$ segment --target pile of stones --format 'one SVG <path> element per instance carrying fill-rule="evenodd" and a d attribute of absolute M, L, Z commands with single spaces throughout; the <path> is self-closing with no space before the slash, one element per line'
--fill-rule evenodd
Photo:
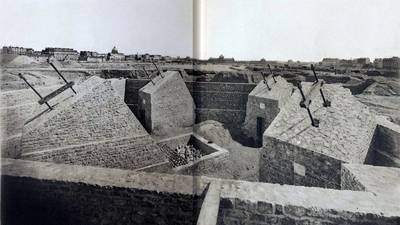
<path fill-rule="evenodd" d="M 192 145 L 179 145 L 176 149 L 172 149 L 168 146 L 164 144 L 165 145 L 160 145 L 160 148 L 164 153 L 167 157 L 170 163 L 171 163 L 173 167 L 177 167 L 185 165 L 189 163 L 197 160 L 201 158 L 202 156 L 201 150 L 197 149 Z"/>

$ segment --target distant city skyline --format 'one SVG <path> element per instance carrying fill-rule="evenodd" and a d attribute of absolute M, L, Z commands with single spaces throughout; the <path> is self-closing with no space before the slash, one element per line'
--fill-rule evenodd
<path fill-rule="evenodd" d="M 65 47 L 80 50 L 89 50 L 101 52 L 109 52 L 115 45 L 120 52 L 159 54 L 175 56 L 192 56 L 193 12 L 192 2 L 187 0 L 116 0 L 112 1 L 106 0 L 0 0 L 0 6 L 3 10 L 0 16 L 0 45 L 7 45 L 29 47 L 36 49 L 43 49 L 47 47 Z"/>
<path fill-rule="evenodd" d="M 244 59 L 236 59 L 233 57 L 226 57 L 222 54 L 218 55 L 220 56 L 210 56 L 209 58 L 203 59 L 201 60 L 218 59 L 221 55 L 225 58 L 233 59 L 236 61 L 257 61 L 261 60 L 274 61 L 278 61 L 283 62 L 292 61 L 297 62 L 295 61 L 306 62 L 321 62 L 325 59 L 340 60 L 352 60 L 363 59 L 365 58 L 370 59 L 370 63 L 372 63 L 376 59 L 395 58 L 399 58 L 399 56 L 383 57 L 377 57 L 375 58 L 367 56 L 351 58 L 331 57 L 325 57 L 317 60 L 311 61 L 305 61 L 289 59 L 285 60 L 278 60 L 271 58 L 266 58 L 264 57 L 260 59 L 252 59 L 248 60 Z M 112 52 L 112 51 L 115 46 L 110 50 L 108 51 L 102 52 L 90 49 L 77 49 L 59 46 L 51 47 L 48 46 L 42 49 L 35 49 L 31 48 L 35 51 L 39 51 L 39 52 L 49 48 L 52 49 L 52 48 L 69 49 L 76 50 L 78 53 L 82 51 L 87 52 L 96 52 L 100 54 L 106 54 Z M 138 52 L 134 53 L 128 52 L 118 52 L 127 55 L 146 55 L 144 54 L 153 55 L 169 56 L 171 55 L 165 55 L 157 53 Z M 30 47 L 28 46 L 21 46 L 5 45 L 1 47 L 21 48 L 30 49 Z M 184 58 L 189 56 L 171 56 L 174 57 L 177 57 Z"/>
<path fill-rule="evenodd" d="M 197 0 L 205 4 L 204 8 L 203 53 L 201 59 L 217 57 L 221 54 L 228 58 L 232 57 L 238 60 L 259 60 L 263 58 L 270 60 L 319 61 L 325 58 L 353 59 L 362 57 L 377 58 L 385 58 L 400 55 L 400 18 L 397 14 L 400 10 L 400 2 L 396 0 L 355 0 L 351 1 L 343 0 L 332 1 L 326 0 L 284 0 L 280 1 L 266 0 L 245 1 L 241 0 Z M 39 50 L 49 47 L 71 48 L 81 51 L 95 51 L 101 53 L 110 52 L 115 45 L 120 52 L 127 54 L 158 54 L 176 57 L 193 56 L 193 2 L 189 0 L 117 0 L 113 1 L 105 0 L 0 0 L 0 7 L 6 9 L 0 15 L 0 45 L 30 47 Z"/>

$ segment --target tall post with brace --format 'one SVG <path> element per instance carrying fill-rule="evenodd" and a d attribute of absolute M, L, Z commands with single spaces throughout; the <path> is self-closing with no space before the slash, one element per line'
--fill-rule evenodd
<path fill-rule="evenodd" d="M 270 74 L 272 77 L 275 83 L 277 82 L 275 78 L 275 75 L 272 70 L 270 64 L 268 64 L 268 69 L 269 67 Z"/>
<path fill-rule="evenodd" d="M 316 74 L 314 65 L 310 65 L 313 72 L 315 79 L 314 83 L 312 85 L 306 94 L 303 91 L 300 81 L 297 85 L 302 97 L 302 101 L 300 103 L 300 107 L 305 108 L 306 108 L 307 111 L 311 121 L 312 126 L 317 127 L 319 127 L 319 122 L 321 122 L 317 119 L 313 118 L 310 108 L 311 102 L 312 104 L 312 99 L 311 99 L 315 94 L 318 90 L 320 94 L 323 101 L 323 107 L 329 107 L 331 106 L 331 102 L 327 100 L 326 99 L 324 95 L 322 87 L 323 87 L 324 83 L 324 82 L 319 80 L 317 74 Z"/>
<path fill-rule="evenodd" d="M 67 85 L 69 83 L 60 72 L 50 60 L 49 58 L 48 61 L 48 62 L 51 66 L 57 73 L 62 79 Z M 76 94 L 77 94 L 75 90 L 73 89 L 72 84 L 69 88 Z"/>
<path fill-rule="evenodd" d="M 155 83 L 151 78 L 144 65 L 143 68 L 142 68 L 145 74 L 152 83 L 154 86 Z"/>
<path fill-rule="evenodd" d="M 152 58 L 152 63 L 155 67 L 158 73 L 158 75 L 160 75 L 163 79 L 164 77 L 161 72 L 157 65 Z"/>
<path fill-rule="evenodd" d="M 263 77 L 264 83 L 265 84 L 266 84 L 268 90 L 271 90 L 271 88 L 268 83 L 268 82 L 271 78 L 271 76 L 275 84 L 276 83 L 278 82 L 275 79 L 275 75 L 274 75 L 272 70 L 269 64 L 268 65 L 270 72 L 270 73 L 271 74 L 267 75 L 266 68 L 264 65 L 264 71 L 262 72 L 261 73 Z"/>
<path fill-rule="evenodd" d="M 33 84 L 32 86 L 20 72 L 18 75 L 32 90 L 37 94 L 41 101 L 43 98 L 39 92 L 33 87 Z M 53 108 L 48 104 L 50 103 L 46 102 L 45 103 L 51 111 Z"/>

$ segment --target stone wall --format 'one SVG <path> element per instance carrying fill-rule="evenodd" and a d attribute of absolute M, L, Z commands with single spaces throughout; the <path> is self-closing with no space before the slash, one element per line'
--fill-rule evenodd
<path fill-rule="evenodd" d="M 264 146 L 261 150 L 260 163 L 260 182 L 286 184 L 304 186 L 309 186 L 322 187 L 336 189 L 340 189 L 341 167 L 341 161 L 319 153 L 310 151 L 306 149 L 286 143 L 274 138 L 266 138 L 264 141 Z"/>
<path fill-rule="evenodd" d="M 246 106 L 248 95 L 256 85 L 255 84 L 241 83 L 227 83 L 205 82 L 185 82 L 192 95 L 196 105 L 196 123 L 208 120 L 213 120 L 233 126 L 237 126 L 244 122 L 246 111 Z"/>
<path fill-rule="evenodd" d="M 191 139 L 191 144 L 196 148 L 201 149 L 202 152 L 206 154 L 199 159 L 186 165 L 174 168 L 173 171 L 178 174 L 197 176 L 208 176 L 215 177 L 218 172 L 227 168 L 223 168 L 224 162 L 228 161 L 229 152 L 225 149 L 219 146 L 214 143 L 207 143 L 207 140 L 199 136 L 194 134 Z"/>
<path fill-rule="evenodd" d="M 157 134 L 167 134 L 171 130 L 189 127 L 193 126 L 195 121 L 195 113 L 194 111 L 195 107 L 193 99 L 188 90 L 179 72 L 173 71 L 168 71 L 156 77 L 149 83 L 139 90 L 139 102 L 138 106 L 139 112 L 139 117 L 144 123 L 148 131 Z"/>
<path fill-rule="evenodd" d="M 387 203 L 385 197 L 375 195 L 368 192 L 362 192 L 344 191 L 315 188 L 310 188 L 282 185 L 265 184 L 244 182 L 232 182 L 223 183 L 221 190 L 218 218 L 218 224 L 224 225 L 245 224 L 265 225 L 269 224 L 284 225 L 288 225 L 297 224 L 301 225 L 316 224 L 337 225 L 350 224 L 358 225 L 365 224 L 398 224 L 400 221 L 398 207 L 394 202 Z"/>
<path fill-rule="evenodd" d="M 299 103 L 302 99 L 299 90 L 295 90 L 286 104 L 268 128 L 264 133 L 262 155 L 260 164 L 261 168 L 260 177 L 263 181 L 300 185 L 336 188 L 340 188 L 340 174 L 342 162 L 353 163 L 364 163 L 368 155 L 375 131 L 376 125 L 375 115 L 369 111 L 368 107 L 364 105 L 352 96 L 349 90 L 337 85 L 324 84 L 323 89 L 325 98 L 331 101 L 331 107 L 325 107 L 318 91 L 313 93 L 310 110 L 314 118 L 319 119 L 319 127 L 312 126 L 306 109 L 300 107 Z M 306 94 L 313 84 L 303 83 L 303 90 Z"/>
<path fill-rule="evenodd" d="M 93 77 L 75 88 L 78 94 L 67 97 L 65 101 L 50 103 L 55 105 L 53 110 L 38 114 L 31 122 L 25 124 L 21 142 L 22 153 L 21 158 L 34 160 L 49 161 L 61 163 L 113 167 L 122 168 L 137 169 L 166 161 L 165 157 L 158 147 L 123 101 L 122 97 L 117 94 L 110 81 L 95 77 Z M 68 94 L 63 92 L 60 97 Z"/>
<path fill-rule="evenodd" d="M 55 224 L 155 224 L 163 225 L 172 224 L 195 224 L 201 204 L 204 185 L 195 182 L 192 177 L 168 175 L 135 173 L 130 171 L 60 165 L 32 162 L 15 161 L 3 166 L 2 181 L 2 224 L 36 224 L 40 225 Z M 198 190 L 193 189 L 194 185 L 198 185 Z"/>
<path fill-rule="evenodd" d="M 342 189 L 349 190 L 359 190 L 371 192 L 377 195 L 399 196 L 400 192 L 399 186 L 400 182 L 400 168 L 386 167 L 374 166 L 358 164 L 344 164 L 342 167 Z M 390 198 L 386 201 L 388 205 L 398 203 L 398 199 L 394 198 Z"/>
<path fill-rule="evenodd" d="M 139 89 L 145 86 L 149 81 L 150 80 L 131 79 L 127 79 L 126 82 L 125 92 L 125 96 L 124 101 L 135 115 L 138 116 L 138 111 L 137 111 L 139 95 Z"/>
<path fill-rule="evenodd" d="M 197 223 L 210 225 L 219 224 L 319 224 L 336 225 L 349 224 L 353 225 L 370 224 L 395 225 L 400 223 L 400 211 L 398 189 L 396 193 L 389 192 L 387 196 L 384 189 L 378 192 L 347 191 L 250 182 L 152 173 L 145 173 L 126 170 L 86 167 L 17 160 L 2 160 L 2 223 L 7 224 L 153 224 L 193 224 Z M 201 207 L 202 216 L 197 220 Z"/>
<path fill-rule="evenodd" d="M 363 191 L 367 190 L 365 188 L 365 187 L 350 170 L 345 167 L 347 166 L 343 166 L 342 168 L 341 177 L 341 189 L 344 190 Z"/>
<path fill-rule="evenodd" d="M 6 157 L 15 158 L 20 155 L 20 141 L 23 130 L 24 125 L 30 118 L 33 112 L 37 111 L 39 109 L 45 110 L 48 106 L 40 106 L 37 102 L 40 98 L 30 89 L 21 89 L 23 90 L 11 91 L 7 91 L 1 92 L 0 97 L 1 104 L 0 105 L 0 129 L 1 145 L 2 157 Z M 40 88 L 36 89 L 44 96 L 59 88 L 59 86 L 50 86 L 52 87 Z"/>
<path fill-rule="evenodd" d="M 185 81 L 186 85 L 190 92 L 194 100 L 196 107 L 196 123 L 208 120 L 213 120 L 228 124 L 234 124 L 238 125 L 245 121 L 247 97 L 256 85 L 247 83 L 229 83 L 207 82 L 195 82 Z M 137 106 L 138 108 L 138 90 L 147 84 L 150 80 L 127 79 L 126 86 L 125 101 L 133 112 L 138 116 Z"/>
<path fill-rule="evenodd" d="M 237 110 L 219 109 L 197 108 L 196 109 L 196 123 L 200 123 L 204 121 L 211 120 L 217 121 L 222 123 L 226 125 L 228 127 L 241 125 L 244 121 L 245 119 L 246 111 L 244 110 Z"/>
<path fill-rule="evenodd" d="M 400 167 L 400 126 L 396 124 L 392 123 L 381 117 L 377 117 L 378 124 L 375 132 L 373 145 L 370 151 L 370 156 L 367 163 L 372 165 L 381 166 L 396 167 Z"/>
<path fill-rule="evenodd" d="M 109 79 L 113 88 L 117 94 L 118 95 L 122 98 L 124 99 L 125 98 L 125 94 L 126 80 L 121 78 L 117 79 Z"/>
<path fill-rule="evenodd" d="M 84 145 L 76 145 L 58 149 L 28 153 L 23 155 L 21 159 L 29 160 L 60 163 L 90 166 L 95 166 L 111 168 L 132 169 L 137 169 L 145 167 L 165 161 L 167 161 L 159 150 L 159 148 L 151 138 L 147 136 L 131 137 L 102 141 L 103 142 L 88 143 Z"/>
<path fill-rule="evenodd" d="M 176 149 L 179 146 L 186 145 L 188 144 L 190 139 L 191 139 L 192 133 L 193 132 L 189 133 L 188 133 L 177 136 L 172 137 L 163 139 L 161 140 L 157 140 L 157 144 L 162 145 L 166 145 L 170 148 L 172 149 Z"/>
<path fill-rule="evenodd" d="M 270 91 L 268 87 L 263 81 L 259 82 L 258 84 L 249 95 L 246 108 L 246 117 L 245 121 L 244 126 L 247 136 L 252 138 L 254 143 L 258 143 L 257 147 L 262 147 L 262 135 L 278 114 L 280 110 L 285 104 L 289 98 L 291 94 L 293 89 L 292 85 L 288 83 L 281 77 L 275 77 L 276 83 L 272 79 L 268 80 L 270 89 Z M 262 118 L 264 122 L 262 125 L 262 129 L 258 131 L 257 124 L 258 118 Z"/>

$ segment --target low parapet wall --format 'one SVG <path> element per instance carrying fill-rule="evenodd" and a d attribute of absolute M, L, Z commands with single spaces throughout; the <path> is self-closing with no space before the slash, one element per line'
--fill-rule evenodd
<path fill-rule="evenodd" d="M 139 173 L 127 170 L 109 169 L 91 167 L 71 166 L 36 162 L 7 160 L 2 163 L 2 192 L 1 196 L 2 212 L 2 224 L 96 224 L 186 224 L 191 225 L 195 223 L 198 215 L 198 209 L 201 205 L 201 195 L 204 190 L 205 186 L 199 179 L 193 177 L 151 173 Z"/>
<path fill-rule="evenodd" d="M 400 222 L 399 218 L 399 206 L 388 204 L 380 197 L 368 192 L 364 192 L 342 191 L 318 188 L 311 188 L 283 185 L 266 184 L 245 182 L 235 182 L 231 182 L 223 185 L 220 196 L 220 205 L 218 217 L 218 224 L 237 224 L 241 223 L 258 224 L 327 224 L 331 225 L 336 224 L 396 224 Z"/>
<path fill-rule="evenodd" d="M 343 164 L 342 169 L 342 189 L 346 190 L 367 191 L 377 194 L 384 194 L 392 196 L 399 196 L 400 192 L 400 168 L 386 167 L 374 166 L 358 164 Z M 397 198 L 390 198 L 387 205 L 393 204 L 397 204 L 398 202 Z M 391 204 L 389 201 L 393 201 Z"/>
<path fill-rule="evenodd" d="M 244 223 L 259 224 L 356 224 L 400 224 L 400 207 L 398 203 L 398 194 L 388 196 L 370 192 L 348 191 L 249 182 L 153 173 L 142 173 L 126 170 L 97 168 L 15 160 L 4 160 L 2 164 L 2 224 L 151 224 L 195 224 L 200 212 L 199 224 L 214 225 L 217 217 L 217 224 L 240 224 Z M 207 211 L 218 209 L 218 213 Z M 205 192 L 208 183 L 211 187 Z"/>

